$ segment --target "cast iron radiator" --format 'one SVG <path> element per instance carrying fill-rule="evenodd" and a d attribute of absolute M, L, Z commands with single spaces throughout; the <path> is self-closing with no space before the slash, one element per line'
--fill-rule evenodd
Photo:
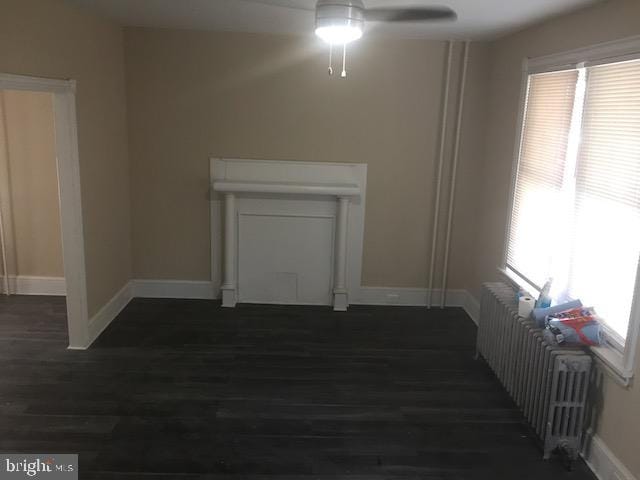
<path fill-rule="evenodd" d="M 543 330 L 537 327 L 533 321 L 519 317 L 515 290 L 504 283 L 487 283 L 482 286 L 481 308 L 477 341 L 477 352 L 484 358 L 515 402 L 542 443 L 545 460 L 555 451 L 568 455 L 572 459 L 576 458 L 580 448 L 587 391 L 592 360 L 583 350 L 553 345 L 543 338 Z"/>

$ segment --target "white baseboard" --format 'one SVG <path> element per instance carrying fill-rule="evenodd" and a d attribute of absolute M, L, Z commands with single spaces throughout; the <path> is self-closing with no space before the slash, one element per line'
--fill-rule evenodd
<path fill-rule="evenodd" d="M 86 346 L 74 349 L 85 349 L 89 347 L 107 327 L 127 305 L 133 297 L 132 295 L 131 282 L 128 282 L 90 319 L 88 329 L 88 341 Z"/>
<path fill-rule="evenodd" d="M 77 348 L 87 348 L 102 332 L 129 302 L 133 298 L 214 299 L 218 298 L 211 281 L 164 280 L 134 279 L 129 282 L 90 320 L 89 329 L 89 339 L 86 346 Z M 419 288 L 367 287 L 362 287 L 350 303 L 354 305 L 385 305 L 408 306 L 427 306 L 427 289 Z M 473 321 L 477 323 L 479 307 L 478 302 L 465 290 L 457 289 L 447 291 L 445 306 L 463 308 Z M 434 290 L 431 301 L 434 308 L 440 305 L 441 290 Z"/>
<path fill-rule="evenodd" d="M 463 307 L 465 311 L 474 322 L 477 325 L 479 325 L 480 309 L 480 304 L 478 300 L 470 293 L 468 291 L 464 291 L 465 294 L 462 307 Z"/>
<path fill-rule="evenodd" d="M 409 306 L 426 306 L 428 289 L 422 288 L 367 287 L 361 287 L 359 292 L 350 303 L 356 305 L 386 305 Z M 447 291 L 445 302 L 445 306 L 450 307 L 462 307 L 477 325 L 479 311 L 479 304 L 466 290 L 458 289 L 452 289 Z M 433 289 L 431 301 L 433 307 L 440 306 L 442 290 L 438 289 Z"/>
<path fill-rule="evenodd" d="M 135 279 L 131 283 L 132 297 L 151 298 L 211 299 L 219 298 L 211 281 L 167 280 Z M 357 305 L 386 305 L 409 306 L 427 306 L 427 289 L 419 288 L 369 287 L 362 287 L 350 300 L 350 304 Z M 466 290 L 455 289 L 447 291 L 445 306 L 450 307 L 463 307 L 476 324 L 479 312 L 479 304 Z M 441 291 L 437 288 L 432 295 L 432 304 L 435 308 L 440 305 Z"/>
<path fill-rule="evenodd" d="M 404 288 L 382 287 L 361 287 L 359 292 L 354 295 L 349 295 L 349 303 L 356 305 L 387 305 L 410 306 L 425 306 L 427 301 L 427 290 L 420 288 Z"/>
<path fill-rule="evenodd" d="M 8 279 L 10 293 L 21 295 L 41 295 L 66 296 L 66 282 L 64 277 L 21 276 L 23 275 L 15 276 L 11 275 Z M 0 286 L 3 293 L 5 290 L 5 282 L 3 277 L 0 277 Z"/>
<path fill-rule="evenodd" d="M 68 347 L 75 350 L 83 350 L 89 347 L 126 306 L 134 298 L 167 298 L 190 299 L 213 299 L 217 298 L 214 291 L 213 283 L 209 281 L 163 280 L 134 279 L 128 282 L 90 319 L 88 329 L 88 339 L 86 345 Z"/>
<path fill-rule="evenodd" d="M 216 299 L 217 297 L 214 291 L 213 283 L 209 281 L 166 280 L 158 280 L 136 279 L 130 282 L 132 286 L 132 296 L 144 298 L 170 298 L 193 299 Z"/>
<path fill-rule="evenodd" d="M 582 456 L 589 467 L 599 480 L 636 480 L 636 478 L 618 458 L 617 458 L 600 437 L 592 432 L 588 432 Z"/>
<path fill-rule="evenodd" d="M 350 304 L 359 305 L 387 305 L 410 306 L 426 306 L 428 289 L 422 288 L 407 288 L 385 287 L 361 287 L 360 292 L 350 297 Z M 445 306 L 453 306 L 462 307 L 466 291 L 462 290 L 449 290 L 446 297 Z M 441 290 L 433 290 L 431 301 L 433 307 L 440 306 Z"/>

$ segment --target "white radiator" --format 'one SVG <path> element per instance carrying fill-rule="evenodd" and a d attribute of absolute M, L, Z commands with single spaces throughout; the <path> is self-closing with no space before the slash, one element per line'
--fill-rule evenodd
<path fill-rule="evenodd" d="M 591 366 L 591 357 L 581 349 L 562 347 L 548 343 L 543 337 L 542 331 L 533 321 L 519 317 L 515 291 L 509 286 L 502 283 L 485 283 L 482 289 L 481 308 L 476 350 L 484 358 L 520 409 L 542 442 L 545 460 L 556 450 L 575 458 L 580 448 L 586 398 Z"/>

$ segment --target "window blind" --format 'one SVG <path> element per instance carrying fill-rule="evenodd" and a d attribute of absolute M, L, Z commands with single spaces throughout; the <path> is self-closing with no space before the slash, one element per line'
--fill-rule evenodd
<path fill-rule="evenodd" d="M 620 337 L 625 338 L 629 320 L 640 252 L 640 60 L 587 68 L 587 78 L 581 136 L 575 174 L 575 225 L 568 285 L 570 295 L 596 307 L 597 311 Z"/>
<path fill-rule="evenodd" d="M 593 306 L 604 321 L 613 337 L 624 343 L 629 323 L 635 289 L 640 249 L 640 59 L 549 73 L 530 75 L 508 240 L 506 267 L 538 289 L 549 276 L 554 280 L 553 296 L 558 300 L 577 297 L 587 306 Z"/>
<path fill-rule="evenodd" d="M 516 179 L 507 250 L 507 266 L 536 286 L 541 287 L 552 270 L 554 259 L 558 255 L 553 235 L 547 235 L 547 228 L 563 196 L 569 139 L 572 121 L 578 74 L 577 70 L 529 75 L 526 107 L 521 136 L 520 155 Z"/>

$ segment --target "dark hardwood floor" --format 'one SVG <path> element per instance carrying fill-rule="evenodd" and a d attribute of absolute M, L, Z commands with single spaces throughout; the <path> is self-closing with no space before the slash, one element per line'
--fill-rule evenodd
<path fill-rule="evenodd" d="M 558 461 L 545 462 L 508 396 L 483 362 L 474 360 L 475 326 L 462 310 L 391 307 L 352 307 L 347 314 L 315 307 L 242 306 L 226 311 L 213 301 L 134 299 L 88 351 L 67 351 L 64 298 L 15 296 L 0 299 L 0 452 L 79 453 L 81 479 L 340 479 L 363 480 L 400 479 L 593 479 L 584 464 L 578 462 L 573 472 L 566 472 Z"/>

